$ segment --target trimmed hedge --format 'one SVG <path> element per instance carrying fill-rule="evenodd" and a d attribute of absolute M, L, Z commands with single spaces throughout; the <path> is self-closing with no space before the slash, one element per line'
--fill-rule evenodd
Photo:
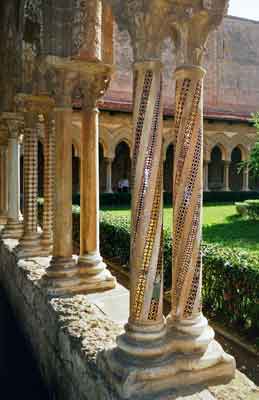
<path fill-rule="evenodd" d="M 236 324 L 244 331 L 251 331 L 258 334 L 259 326 L 259 261 L 257 257 L 249 255 L 249 253 L 229 248 L 229 249 L 207 243 L 203 243 L 203 303 L 205 308 L 211 313 L 223 319 L 230 324 Z M 108 258 L 117 258 L 124 267 L 129 268 L 130 242 L 130 224 L 128 218 L 124 217 L 115 217 L 111 214 L 107 213 L 103 213 L 101 218 L 100 227 L 100 239 L 102 255 Z M 164 233 L 164 258 L 165 290 L 170 290 L 171 286 L 171 264 L 172 248 L 170 232 L 166 230 Z"/>
<path fill-rule="evenodd" d="M 203 192 L 203 199 L 205 203 L 211 203 L 240 202 L 244 201 L 248 199 L 259 199 L 259 192 L 234 192 L 213 191 L 209 192 Z M 116 192 L 114 193 L 100 193 L 100 207 L 121 206 L 130 206 L 131 200 L 131 193 Z M 172 192 L 164 192 L 164 203 L 167 207 L 172 205 Z M 80 205 L 80 193 L 73 194 L 73 204 Z"/>
<path fill-rule="evenodd" d="M 237 212 L 240 216 L 247 216 L 249 219 L 254 220 L 259 220 L 259 200 L 247 200 L 247 201 L 240 203 L 235 203 Z"/>
<path fill-rule="evenodd" d="M 203 303 L 206 310 L 210 313 L 222 319 L 228 324 L 237 325 L 237 327 L 247 333 L 251 332 L 258 336 L 259 326 L 259 262 L 258 257 L 252 256 L 247 252 L 229 248 L 224 248 L 213 244 L 203 243 Z M 101 253 L 104 257 L 109 258 L 117 259 L 123 267 L 129 269 L 130 243 L 130 220 L 126 217 L 116 217 L 109 212 L 101 213 L 100 226 L 100 237 Z M 165 290 L 170 290 L 171 284 L 171 262 L 172 250 L 171 235 L 169 231 L 165 229 L 164 234 L 164 264 Z M 73 205 L 73 234 L 74 248 L 79 250 L 80 234 L 80 207 Z M 42 218 L 42 200 L 39 204 L 39 217 Z"/>

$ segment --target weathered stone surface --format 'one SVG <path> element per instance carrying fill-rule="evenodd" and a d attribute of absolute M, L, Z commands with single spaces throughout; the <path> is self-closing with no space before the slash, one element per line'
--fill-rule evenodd
<path fill-rule="evenodd" d="M 104 382 L 101 371 L 97 369 L 96 358 L 100 351 L 114 346 L 115 338 L 122 330 L 122 325 L 111 321 L 102 311 L 100 301 L 97 308 L 98 295 L 85 296 L 81 295 L 67 298 L 48 298 L 45 291 L 40 285 L 42 277 L 49 262 L 49 258 L 35 258 L 31 260 L 17 262 L 15 255 L 11 251 L 18 243 L 14 240 L 8 240 L 0 243 L 0 280 L 7 293 L 10 302 L 20 322 L 25 334 L 28 338 L 40 367 L 41 372 L 53 398 L 60 400 L 120 400 L 112 391 L 108 384 Z M 226 386 L 213 387 L 208 389 L 194 388 L 184 393 L 165 393 L 151 400 L 259 400 L 259 393 L 254 384 L 237 371 L 236 379 Z M 103 298 L 104 294 L 99 295 Z"/>

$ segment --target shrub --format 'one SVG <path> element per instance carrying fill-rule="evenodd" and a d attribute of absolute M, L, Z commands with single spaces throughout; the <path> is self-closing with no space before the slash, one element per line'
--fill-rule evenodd
<path fill-rule="evenodd" d="M 229 248 L 223 248 L 217 245 L 211 244 L 204 242 L 202 246 L 203 252 L 203 303 L 205 308 L 211 313 L 224 319 L 226 323 L 238 325 L 243 331 L 258 332 L 259 328 L 259 261 L 256 256 L 252 256 L 247 252 Z M 116 217 L 108 213 L 101 213 L 100 224 L 100 236 L 101 254 L 107 258 L 115 258 L 124 266 L 129 269 L 130 245 L 130 223 L 128 217 Z M 164 264 L 165 290 L 170 290 L 171 286 L 171 268 L 172 246 L 171 235 L 169 231 L 165 229 L 164 234 Z M 75 248 L 79 248 L 80 234 L 80 208 L 77 206 L 73 206 L 73 239 Z M 43 201 L 39 202 L 39 217 L 42 218 Z"/>
<path fill-rule="evenodd" d="M 228 323 L 237 324 L 245 331 L 256 331 L 259 327 L 259 260 L 254 256 L 250 256 L 248 252 L 224 248 L 217 245 L 203 243 L 202 247 L 204 256 L 203 259 L 203 302 L 204 306 L 209 312 L 221 317 Z M 130 227 L 128 217 L 122 217 L 118 218 L 106 213 L 102 215 L 100 227 L 101 249 L 102 255 L 106 257 L 116 258 L 129 269 L 130 243 Z M 171 284 L 172 245 L 170 232 L 166 230 L 164 233 L 164 262 L 165 290 L 170 290 Z"/>
<path fill-rule="evenodd" d="M 245 203 L 247 210 L 247 214 L 249 219 L 255 220 L 259 220 L 259 200 L 247 200 Z"/>
<path fill-rule="evenodd" d="M 247 215 L 247 206 L 245 202 L 237 202 L 236 204 L 235 202 L 236 210 L 238 215 L 242 216 L 242 217 Z"/>

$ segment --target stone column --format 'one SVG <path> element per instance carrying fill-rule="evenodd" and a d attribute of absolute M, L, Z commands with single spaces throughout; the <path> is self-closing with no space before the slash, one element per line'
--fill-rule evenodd
<path fill-rule="evenodd" d="M 208 192 L 209 190 L 209 184 L 208 173 L 208 169 L 209 161 L 205 160 L 203 160 L 203 190 L 204 192 Z"/>
<path fill-rule="evenodd" d="M 27 112 L 25 115 L 25 129 L 23 145 L 24 143 L 24 170 L 23 174 L 24 186 L 24 232 L 17 248 L 18 257 L 23 258 L 41 256 L 40 235 L 38 231 L 37 196 L 38 188 L 38 129 L 39 117 L 36 112 Z"/>
<path fill-rule="evenodd" d="M 78 260 L 78 264 L 81 278 L 83 291 L 93 291 L 110 289 L 115 287 L 116 280 L 112 277 L 105 264 L 100 254 L 99 237 L 99 157 L 98 153 L 99 147 L 99 112 L 96 106 L 97 100 L 103 95 L 109 81 L 110 69 L 101 63 L 96 63 L 91 66 L 90 73 L 81 74 L 84 84 L 84 101 L 82 113 L 81 146 L 80 193 L 80 256 Z M 88 68 L 87 62 L 84 68 Z"/>
<path fill-rule="evenodd" d="M 58 106 L 55 110 L 55 175 L 54 204 L 54 220 L 53 243 L 53 256 L 44 278 L 44 282 L 50 295 L 58 295 L 73 294 L 79 282 L 77 275 L 77 269 L 75 261 L 72 256 L 73 251 L 72 236 L 72 154 L 71 150 L 72 146 L 72 110 L 69 106 L 65 107 Z"/>
<path fill-rule="evenodd" d="M 3 144 L 1 145 L 0 146 L 0 224 L 2 225 L 6 224 L 7 220 L 8 206 L 8 197 L 7 176 L 7 165 L 8 149 L 7 145 Z"/>
<path fill-rule="evenodd" d="M 171 312 L 168 318 L 168 330 L 172 343 L 172 355 L 177 353 L 178 365 L 178 381 L 182 375 L 185 385 L 204 382 L 215 378 L 230 379 L 234 376 L 235 364 L 234 359 L 226 354 L 218 343 L 214 339 L 214 332 L 202 312 L 202 253 L 201 249 L 202 231 L 202 210 L 203 202 L 202 193 L 203 179 L 202 175 L 203 165 L 203 83 L 205 71 L 202 67 L 202 58 L 209 32 L 217 27 L 221 21 L 226 10 L 227 2 L 214 0 L 213 2 L 203 2 L 182 21 L 182 17 L 185 5 L 179 5 L 172 28 L 176 51 L 177 65 L 175 73 L 176 86 L 175 105 L 175 127 L 176 147 L 174 164 L 173 217 L 172 282 L 172 301 Z M 192 356 L 192 365 L 188 364 Z"/>
<path fill-rule="evenodd" d="M 174 185 L 173 252 L 172 302 L 171 323 L 180 330 L 192 334 L 192 330 L 196 331 L 199 329 L 203 330 L 207 322 L 203 317 L 201 311 L 201 288 L 202 284 L 201 259 L 202 198 L 202 173 L 203 151 L 203 78 L 206 72 L 199 66 L 182 66 L 177 69 L 175 74 L 176 84 L 176 107 L 175 128 L 176 144 L 174 174 Z M 212 340 L 213 332 L 209 330 L 208 341 Z"/>
<path fill-rule="evenodd" d="M 53 247 L 53 219 L 54 209 L 53 211 L 54 203 L 54 195 L 55 181 L 54 177 L 55 155 L 55 136 L 54 117 L 53 113 L 49 112 L 44 114 L 44 157 L 44 195 L 43 218 L 43 232 L 41 238 L 41 245 L 46 254 L 51 254 Z"/>
<path fill-rule="evenodd" d="M 125 334 L 119 339 L 118 344 L 125 352 L 142 357 L 155 357 L 160 348 L 153 343 L 153 348 L 146 351 L 145 344 L 162 338 L 165 333 L 165 325 L 162 311 L 163 303 L 163 258 L 162 235 L 162 220 L 163 200 L 162 196 L 163 186 L 162 121 L 162 64 L 158 61 L 145 61 L 134 63 L 134 83 L 133 137 L 134 143 L 132 165 L 132 210 L 131 255 L 130 260 L 131 270 L 130 315 Z"/>
<path fill-rule="evenodd" d="M 105 159 L 106 165 L 106 188 L 105 192 L 108 193 L 113 193 L 112 186 L 112 167 L 113 159 L 111 158 L 107 158 Z"/>
<path fill-rule="evenodd" d="M 242 191 L 250 191 L 249 184 L 249 170 L 248 166 L 245 166 L 243 170 L 243 178 Z"/>
<path fill-rule="evenodd" d="M 164 30 L 167 12 L 161 4 L 138 2 L 124 1 L 123 12 L 119 4 L 115 4 L 113 9 L 119 28 L 128 30 L 131 37 L 134 53 L 133 72 L 134 76 L 133 97 L 133 142 L 131 187 L 132 199 L 131 208 L 132 214 L 131 223 L 130 276 L 130 312 L 128 322 L 125 327 L 125 333 L 117 338 L 117 348 L 103 355 L 100 362 L 102 368 L 111 383 L 124 399 L 144 392 L 152 398 L 152 393 L 156 391 L 158 383 L 163 388 L 163 378 L 158 370 L 161 366 L 160 360 L 165 356 L 164 342 L 166 337 L 166 328 L 163 313 L 163 237 L 162 230 L 163 208 L 163 182 L 162 109 L 162 77 L 161 48 L 165 32 Z"/>
<path fill-rule="evenodd" d="M 5 227 L 1 233 L 1 238 L 6 238 L 19 239 L 23 232 L 23 228 L 22 219 L 20 211 L 20 144 L 19 140 L 20 136 L 20 129 L 22 125 L 23 121 L 22 117 L 15 113 L 4 113 L 3 118 L 7 125 L 8 129 L 8 191 L 8 216 L 7 223 Z"/>
<path fill-rule="evenodd" d="M 229 173 L 230 161 L 224 161 L 224 170 L 223 191 L 230 191 L 229 180 Z"/>

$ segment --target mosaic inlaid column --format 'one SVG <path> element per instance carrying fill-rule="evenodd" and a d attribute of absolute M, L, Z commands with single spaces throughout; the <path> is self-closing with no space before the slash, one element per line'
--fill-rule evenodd
<path fill-rule="evenodd" d="M 174 174 L 173 247 L 172 305 L 171 316 L 171 322 L 177 329 L 191 333 L 203 328 L 208 322 L 203 318 L 201 310 L 202 265 L 201 244 L 202 214 L 202 190 L 203 184 L 202 179 L 203 157 L 203 79 L 206 71 L 198 66 L 182 66 L 177 69 L 175 74 L 176 84 L 176 102 L 175 125 L 176 148 L 175 155 Z"/>
<path fill-rule="evenodd" d="M 23 165 L 24 197 L 24 204 L 23 208 L 24 220 L 24 232 L 17 248 L 18 256 L 23 258 L 40 256 L 41 252 L 40 239 L 40 235 L 38 231 L 38 211 L 37 204 L 38 182 L 38 128 L 39 118 L 37 113 L 31 112 L 27 112 L 25 115 L 25 125 L 23 145 Z"/>
<path fill-rule="evenodd" d="M 130 314 L 125 335 L 119 337 L 118 342 L 119 347 L 130 354 L 144 356 L 155 356 L 157 349 L 155 345 L 153 349 L 149 348 L 146 354 L 140 342 L 151 341 L 164 337 L 165 331 L 164 318 L 162 313 L 163 303 L 163 253 L 162 230 L 162 212 L 163 208 L 162 191 L 163 184 L 162 159 L 162 64 L 158 61 L 149 61 L 134 63 L 134 87 L 133 138 L 134 142 L 132 164 L 132 207 L 130 269 L 131 267 L 130 306 Z"/>
<path fill-rule="evenodd" d="M 223 182 L 223 191 L 230 191 L 229 180 L 229 173 L 230 165 L 230 161 L 224 161 L 224 162 L 223 166 L 224 165 Z"/>
<path fill-rule="evenodd" d="M 7 220 L 8 206 L 8 197 L 7 176 L 7 165 L 8 149 L 7 145 L 2 144 L 4 145 L 0 145 L 0 224 L 6 224 Z"/>
<path fill-rule="evenodd" d="M 44 114 L 44 178 L 44 195 L 43 218 L 43 232 L 41 238 L 41 245 L 44 251 L 45 250 L 47 254 L 51 253 L 53 246 L 53 216 L 54 212 L 53 209 L 55 180 L 54 178 L 55 156 L 55 135 L 54 116 L 51 112 L 47 114 Z"/>
<path fill-rule="evenodd" d="M 105 159 L 106 165 L 106 188 L 105 192 L 108 193 L 113 193 L 112 186 L 112 167 L 113 159 L 111 158 L 107 158 Z"/>
<path fill-rule="evenodd" d="M 80 190 L 80 256 L 78 260 L 78 265 L 84 291 L 93 291 L 111 289 L 115 287 L 116 281 L 107 269 L 100 253 L 99 232 L 99 112 L 96 106 L 97 101 L 100 95 L 104 93 L 106 78 L 102 71 L 103 67 L 96 64 L 96 68 L 95 75 L 87 74 L 84 77 L 86 83 L 84 92 L 85 98 L 82 113 L 81 146 Z"/>
<path fill-rule="evenodd" d="M 53 256 L 44 278 L 44 282 L 50 295 L 58 295 L 73 294 L 80 280 L 76 277 L 78 271 L 75 261 L 72 256 L 73 252 L 72 235 L 72 140 L 72 109 L 68 107 L 58 107 L 55 111 L 55 171 L 54 178 L 55 182 L 54 197 L 54 219 L 53 242 Z"/>
<path fill-rule="evenodd" d="M 7 223 L 5 227 L 1 233 L 1 238 L 9 238 L 18 239 L 22 236 L 23 230 L 22 217 L 20 211 L 20 128 L 23 120 L 14 113 L 8 113 L 5 118 L 8 128 L 9 133 L 8 142 L 8 176 L 7 180 L 8 182 L 8 216 Z"/>
<path fill-rule="evenodd" d="M 249 184 L 249 170 L 248 166 L 245 166 L 243 170 L 243 178 L 242 191 L 250 191 Z"/>

